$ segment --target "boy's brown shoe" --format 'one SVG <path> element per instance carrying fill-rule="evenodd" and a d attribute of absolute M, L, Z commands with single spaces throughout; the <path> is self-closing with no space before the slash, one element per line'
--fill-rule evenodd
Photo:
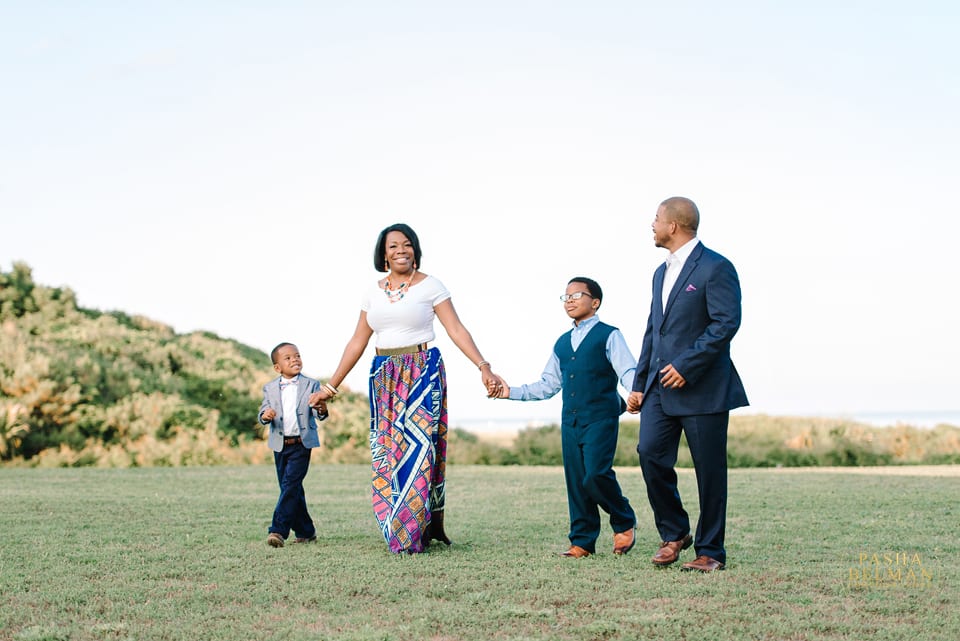
<path fill-rule="evenodd" d="M 630 529 L 619 533 L 615 533 L 613 539 L 614 544 L 613 553 L 617 555 L 622 555 L 627 553 L 634 547 L 635 541 L 635 537 L 634 528 L 631 527 Z"/>
<path fill-rule="evenodd" d="M 284 540 L 282 536 L 277 533 L 270 533 L 267 538 L 267 543 L 272 547 L 279 548 L 284 546 Z"/>
<path fill-rule="evenodd" d="M 573 545 L 565 552 L 561 556 L 572 558 L 584 558 L 590 556 L 591 553 L 585 549 L 579 546 Z"/>

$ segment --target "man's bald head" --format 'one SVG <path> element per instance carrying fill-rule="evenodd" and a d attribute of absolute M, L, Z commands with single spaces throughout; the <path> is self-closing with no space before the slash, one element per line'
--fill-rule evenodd
<path fill-rule="evenodd" d="M 680 227 L 695 237 L 699 224 L 699 212 L 695 203 L 688 198 L 682 197 L 672 197 L 663 201 L 660 206 L 668 221 L 675 222 Z"/>

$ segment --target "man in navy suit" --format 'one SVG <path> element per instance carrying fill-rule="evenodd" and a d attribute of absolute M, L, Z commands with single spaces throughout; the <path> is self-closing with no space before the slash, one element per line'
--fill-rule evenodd
<path fill-rule="evenodd" d="M 730 344 L 741 323 L 741 292 L 736 269 L 726 258 L 702 245 L 697 238 L 699 211 L 692 200 L 676 196 L 661 202 L 652 225 L 655 245 L 670 251 L 667 261 L 656 269 L 653 279 L 653 298 L 631 394 L 627 402 L 629 413 L 640 413 L 640 430 L 637 451 L 655 521 L 662 542 L 651 562 L 662 567 L 678 561 L 681 552 L 695 542 L 690 532 L 690 522 L 678 492 L 675 466 L 682 432 L 687 437 L 697 477 L 700 513 L 695 535 L 696 560 L 684 564 L 681 569 L 707 572 L 723 569 L 727 560 L 724 545 L 727 496 L 727 474 L 726 451 L 729 410 L 749 404 L 744 389 L 730 356 Z"/>

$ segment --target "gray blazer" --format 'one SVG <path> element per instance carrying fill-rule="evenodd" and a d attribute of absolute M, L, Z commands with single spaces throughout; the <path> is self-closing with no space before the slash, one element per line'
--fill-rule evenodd
<path fill-rule="evenodd" d="M 325 420 L 329 414 L 320 414 L 308 405 L 308 401 L 311 394 L 320 390 L 320 385 L 318 381 L 301 374 L 297 386 L 298 391 L 297 400 L 297 421 L 303 446 L 307 448 L 320 447 L 320 442 L 317 421 Z M 277 415 L 269 424 L 268 445 L 273 451 L 280 452 L 283 448 L 283 406 L 280 389 L 280 376 L 263 386 L 263 400 L 258 415 L 258 421 L 262 424 L 267 424 L 262 418 L 263 412 L 269 408 L 273 408 Z"/>

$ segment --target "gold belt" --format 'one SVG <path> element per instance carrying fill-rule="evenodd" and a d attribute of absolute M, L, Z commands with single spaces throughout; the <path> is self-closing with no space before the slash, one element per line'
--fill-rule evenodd
<path fill-rule="evenodd" d="M 376 348 L 376 354 L 378 355 L 391 356 L 405 354 L 410 354 L 425 351 L 428 349 L 428 343 L 424 342 L 416 345 L 394 348 Z"/>

